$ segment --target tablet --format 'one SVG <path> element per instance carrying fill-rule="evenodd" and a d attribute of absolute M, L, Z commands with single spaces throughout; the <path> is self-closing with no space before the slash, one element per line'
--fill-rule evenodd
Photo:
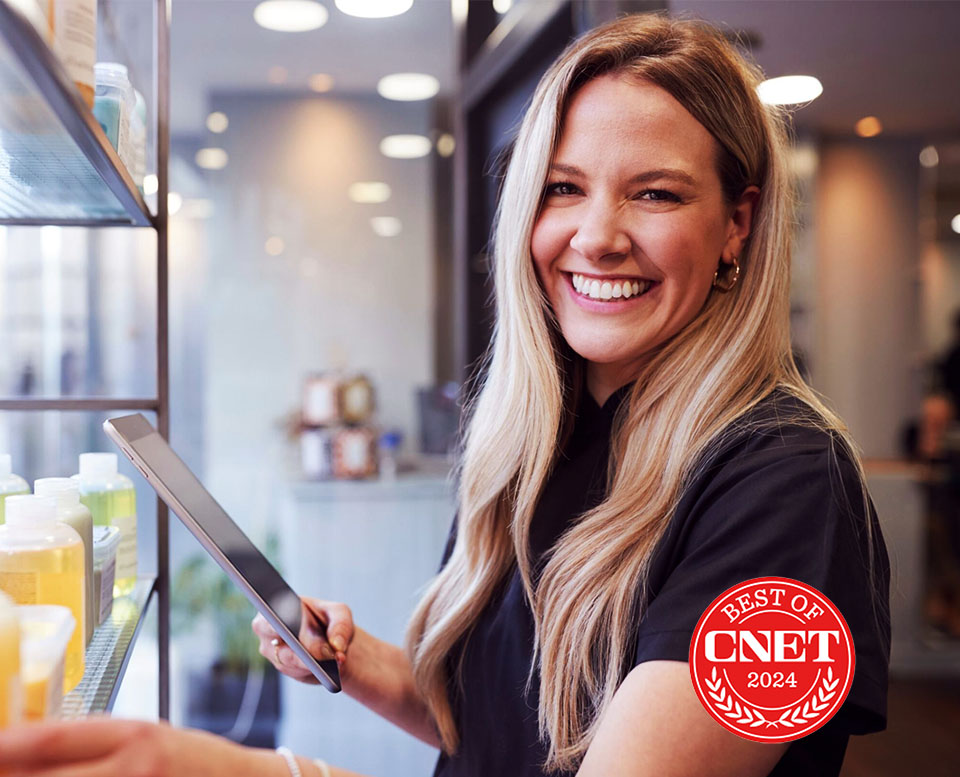
<path fill-rule="evenodd" d="M 305 605 L 277 571 L 228 515 L 141 413 L 105 420 L 103 429 L 133 463 L 160 497 L 196 537 L 200 543 L 241 589 L 252 603 L 326 689 L 334 693 L 342 690 L 337 661 L 326 641 L 325 625 Z M 319 653 L 327 652 L 330 658 L 315 658 L 307 646 Z"/>

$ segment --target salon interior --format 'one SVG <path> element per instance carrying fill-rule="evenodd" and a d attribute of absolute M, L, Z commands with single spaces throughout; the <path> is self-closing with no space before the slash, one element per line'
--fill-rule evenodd
<path fill-rule="evenodd" d="M 83 477 L 82 453 L 118 451 L 101 426 L 106 419 L 138 411 L 167 433 L 173 449 L 298 592 L 350 604 L 356 623 L 382 639 L 401 645 L 408 616 L 440 561 L 455 508 L 451 470 L 464 392 L 491 336 L 492 312 L 488 251 L 503 152 L 544 69 L 574 37 L 622 13 L 661 11 L 717 22 L 770 77 L 811 76 L 817 87 L 790 101 L 798 207 L 792 271 L 791 314 L 794 352 L 808 381 L 842 415 L 860 446 L 891 561 L 892 650 L 888 729 L 850 741 L 844 777 L 960 774 L 960 413 L 960 113 L 959 2 L 750 2 L 742 0 L 297 0 L 96 0 L 96 62 L 123 64 L 125 71 L 97 66 L 97 81 L 126 78 L 125 94 L 138 93 L 123 153 L 84 142 L 94 136 L 43 74 L 52 50 L 0 36 L 0 452 L 10 456 L 9 478 Z M 136 583 L 96 630 L 104 674 L 62 699 L 62 714 L 111 713 L 205 729 L 254 746 L 288 746 L 366 774 L 414 777 L 431 773 L 437 753 L 350 698 L 282 678 L 260 654 L 250 624 L 255 609 L 122 454 L 111 477 L 125 477 L 135 496 Z M 46 192 L 60 153 L 95 171 L 98 191 L 61 185 L 53 215 L 33 212 L 26 181 Z M 28 151 L 1 138 L 34 120 L 41 127 Z M 0 0 L 3 17 L 23 24 L 25 0 Z"/>

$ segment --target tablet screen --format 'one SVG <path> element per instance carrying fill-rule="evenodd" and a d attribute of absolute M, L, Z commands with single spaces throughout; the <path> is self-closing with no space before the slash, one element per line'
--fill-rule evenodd
<path fill-rule="evenodd" d="M 154 476 L 142 471 L 149 483 L 157 479 L 171 493 L 240 575 L 257 593 L 310 654 L 317 657 L 326 673 L 338 679 L 339 674 L 335 658 L 326 642 L 324 626 L 313 612 L 307 609 L 279 573 L 229 516 L 154 428 L 140 414 L 108 421 L 151 469 Z"/>

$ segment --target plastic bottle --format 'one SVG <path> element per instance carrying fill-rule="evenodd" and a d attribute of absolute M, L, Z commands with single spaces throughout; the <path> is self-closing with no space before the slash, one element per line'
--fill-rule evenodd
<path fill-rule="evenodd" d="M 22 718 L 23 698 L 20 674 L 20 630 L 17 609 L 13 601 L 6 595 L 0 592 L 0 729 L 20 722 Z"/>
<path fill-rule="evenodd" d="M 59 58 L 68 74 L 74 81 L 88 107 L 94 107 L 94 65 L 96 57 L 97 10 L 97 0 L 44 0 L 46 15 L 49 27 L 48 42 L 55 55 Z"/>
<path fill-rule="evenodd" d="M 23 695 L 23 716 L 25 720 L 55 719 L 60 716 L 64 691 L 65 660 L 70 638 L 77 625 L 69 608 L 55 605 L 24 605 L 17 608 L 20 622 L 21 679 Z"/>
<path fill-rule="evenodd" d="M 93 112 L 110 142 L 116 150 L 121 161 L 129 170 L 131 166 L 131 117 L 135 108 L 135 97 L 129 81 L 127 66 L 118 63 L 98 62 L 95 66 L 95 74 L 96 86 Z"/>
<path fill-rule="evenodd" d="M 115 596 L 123 596 L 133 591 L 137 576 L 136 499 L 133 481 L 117 472 L 117 455 L 113 453 L 82 453 L 79 458 L 79 474 L 74 476 L 79 481 L 81 502 L 89 508 L 95 525 L 116 526 L 120 531 L 120 544 L 117 550 Z"/>
<path fill-rule="evenodd" d="M 146 104 L 142 94 L 138 90 L 134 90 L 134 108 L 131 119 L 131 175 L 136 186 L 143 192 L 143 185 L 146 169 L 147 116 L 146 109 Z"/>
<path fill-rule="evenodd" d="M 50 604 L 68 607 L 76 622 L 67 647 L 64 678 L 64 693 L 69 692 L 81 681 L 84 671 L 84 611 L 85 607 L 84 550 L 80 535 L 71 527 L 56 520 L 56 500 L 51 496 L 21 495 L 7 498 L 7 523 L 0 527 L 0 588 L 20 605 Z"/>
<path fill-rule="evenodd" d="M 39 496 L 51 496 L 57 500 L 57 520 L 74 528 L 80 536 L 84 545 L 85 567 L 85 644 L 89 646 L 96 623 L 94 595 L 93 534 L 93 523 L 92 516 L 88 508 L 80 502 L 79 484 L 71 478 L 45 478 L 34 481 L 34 493 Z"/>
<path fill-rule="evenodd" d="M 10 454 L 0 454 L 0 524 L 4 524 L 4 518 L 5 512 L 4 505 L 6 497 L 14 495 L 26 494 L 30 494 L 29 485 L 23 478 L 12 473 L 12 459 Z"/>

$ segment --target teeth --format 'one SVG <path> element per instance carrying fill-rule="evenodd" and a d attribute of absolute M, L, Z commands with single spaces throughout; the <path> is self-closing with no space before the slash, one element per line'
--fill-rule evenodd
<path fill-rule="evenodd" d="M 579 293 L 593 299 L 609 300 L 621 298 L 628 299 L 633 296 L 637 296 L 646 291 L 651 282 L 646 281 L 632 281 L 628 280 L 616 281 L 605 281 L 601 282 L 595 279 L 590 279 L 580 274 L 573 274 L 572 279 L 574 287 Z"/>

